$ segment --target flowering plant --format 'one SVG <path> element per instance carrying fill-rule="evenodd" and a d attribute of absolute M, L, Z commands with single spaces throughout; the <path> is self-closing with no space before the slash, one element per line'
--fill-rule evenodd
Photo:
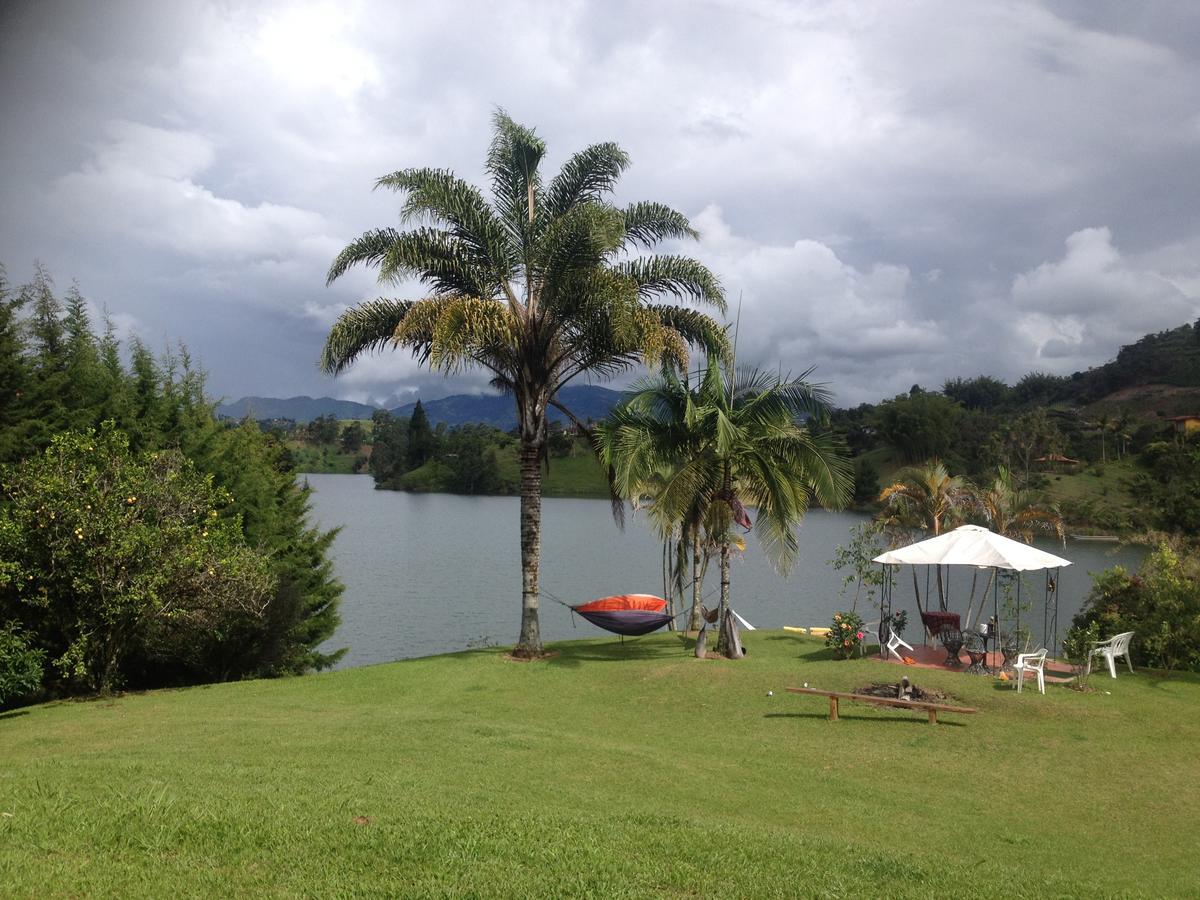
<path fill-rule="evenodd" d="M 847 659 L 851 657 L 857 651 L 866 635 L 863 629 L 863 620 L 856 612 L 839 612 L 834 615 L 830 631 L 826 638 L 826 645 L 834 650 L 835 658 Z"/>

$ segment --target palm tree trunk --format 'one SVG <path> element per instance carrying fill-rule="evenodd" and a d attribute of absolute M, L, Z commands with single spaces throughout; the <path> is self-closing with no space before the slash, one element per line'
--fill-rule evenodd
<path fill-rule="evenodd" d="M 538 444 L 523 437 L 520 452 L 521 484 L 520 507 L 520 531 L 522 574 L 522 615 L 519 639 L 513 656 L 524 657 L 538 657 L 543 651 L 539 623 L 539 565 L 540 561 L 541 455 Z"/>
<path fill-rule="evenodd" d="M 720 590 L 719 613 L 718 621 L 723 623 L 729 615 L 729 597 L 731 545 L 728 532 L 722 538 L 720 553 Z M 723 655 L 727 653 L 728 647 L 726 641 L 726 629 L 721 628 L 718 639 L 717 652 Z"/>
<path fill-rule="evenodd" d="M 700 609 L 701 603 L 700 532 L 699 523 L 694 523 L 692 531 L 692 604 L 688 630 L 700 631 L 701 626 L 701 614 Z"/>
<path fill-rule="evenodd" d="M 727 639 L 727 629 L 723 627 L 725 620 L 729 615 L 731 543 L 730 537 L 731 523 L 725 527 L 721 537 L 720 560 L 720 592 L 718 621 L 721 625 L 718 636 L 717 653 L 727 655 L 730 650 Z M 724 465 L 723 486 L 724 497 L 728 498 L 732 489 L 731 467 L 727 460 Z"/>

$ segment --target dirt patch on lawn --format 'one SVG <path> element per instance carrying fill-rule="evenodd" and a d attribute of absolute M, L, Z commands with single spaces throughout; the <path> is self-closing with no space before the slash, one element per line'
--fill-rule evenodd
<path fill-rule="evenodd" d="M 951 702 L 957 703 L 962 701 L 951 693 L 921 688 L 915 685 L 911 685 L 911 696 L 907 698 L 917 702 L 924 702 L 944 704 Z M 866 686 L 855 689 L 853 693 L 892 699 L 899 699 L 899 683 L 876 682 Z"/>
<path fill-rule="evenodd" d="M 552 651 L 534 655 L 515 655 L 511 653 L 502 654 L 502 658 L 507 661 L 523 663 L 548 660 L 560 656 L 560 651 Z"/>

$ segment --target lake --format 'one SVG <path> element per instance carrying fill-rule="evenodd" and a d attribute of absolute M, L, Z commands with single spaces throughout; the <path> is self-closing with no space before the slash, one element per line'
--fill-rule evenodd
<path fill-rule="evenodd" d="M 342 625 L 323 649 L 349 648 L 339 667 L 351 667 L 460 650 L 479 643 L 514 644 L 520 616 L 518 498 L 375 491 L 371 476 L 309 474 L 313 520 L 323 528 L 342 528 L 333 546 L 334 569 L 346 588 L 341 605 Z M 628 515 L 624 532 L 614 525 L 607 500 L 545 498 L 543 502 L 542 589 L 541 629 L 544 640 L 611 636 L 550 599 L 550 595 L 574 604 L 617 593 L 662 593 L 661 544 L 648 528 L 644 515 Z M 866 520 L 864 515 L 813 510 L 802 523 L 799 558 L 788 578 L 777 575 L 750 534 L 745 554 L 734 558 L 732 577 L 732 606 L 758 628 L 779 628 L 785 625 L 826 626 L 836 610 L 848 608 L 854 595 L 839 596 L 842 575 L 827 565 L 837 546 L 848 542 L 848 529 Z M 1137 567 L 1142 550 L 1070 541 L 1065 549 L 1049 540 L 1038 545 L 1075 563 L 1061 571 L 1059 618 L 1060 638 L 1091 587 L 1089 574 L 1117 563 Z M 908 571 L 896 587 L 895 603 L 910 609 L 909 642 L 921 639 Z M 1044 575 L 1031 572 L 1026 578 L 1035 607 L 1025 616 L 1040 637 Z M 951 609 L 964 613 L 969 577 L 956 570 L 951 577 Z M 715 559 L 706 580 L 707 605 L 715 606 L 719 576 Z M 865 620 L 878 617 L 860 604 Z"/>

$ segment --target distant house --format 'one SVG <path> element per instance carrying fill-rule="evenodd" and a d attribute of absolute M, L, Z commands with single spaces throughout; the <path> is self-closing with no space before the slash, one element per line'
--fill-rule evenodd
<path fill-rule="evenodd" d="M 1033 461 L 1044 465 L 1047 471 L 1069 471 L 1071 467 L 1079 465 L 1079 460 L 1070 458 L 1064 455 L 1057 453 L 1050 453 L 1044 456 L 1037 458 Z"/>
<path fill-rule="evenodd" d="M 1200 415 L 1182 415 L 1169 418 L 1173 424 L 1176 435 L 1190 436 L 1200 431 Z"/>

